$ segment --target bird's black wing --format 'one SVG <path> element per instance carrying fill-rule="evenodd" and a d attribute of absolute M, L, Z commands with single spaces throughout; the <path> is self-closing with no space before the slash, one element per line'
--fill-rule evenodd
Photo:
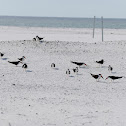
<path fill-rule="evenodd" d="M 73 63 L 77 65 L 83 65 L 85 63 L 79 62 L 75 62 L 71 61 L 71 63 Z"/>

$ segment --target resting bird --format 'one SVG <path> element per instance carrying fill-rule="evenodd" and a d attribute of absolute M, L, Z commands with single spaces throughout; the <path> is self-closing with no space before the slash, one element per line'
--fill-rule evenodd
<path fill-rule="evenodd" d="M 78 67 L 74 68 L 73 67 L 73 72 L 76 73 L 78 73 Z"/>
<path fill-rule="evenodd" d="M 113 69 L 109 64 L 108 69 L 108 71 L 112 71 Z"/>
<path fill-rule="evenodd" d="M 28 67 L 26 63 L 24 64 L 23 64 L 22 68 L 26 69 L 25 70 L 25 72 Z"/>
<path fill-rule="evenodd" d="M 117 77 L 119 76 L 109 76 L 105 79 L 111 78 L 110 79 L 114 80 L 118 79 L 123 78 L 123 76 Z"/>
<path fill-rule="evenodd" d="M 45 39 L 38 36 L 36 36 L 36 40 L 41 41 L 43 39 Z"/>
<path fill-rule="evenodd" d="M 36 41 L 36 38 L 33 38 L 33 41 Z"/>
<path fill-rule="evenodd" d="M 17 66 L 20 62 L 21 61 L 8 61 L 8 62 Z"/>
<path fill-rule="evenodd" d="M 102 65 L 104 62 L 103 58 L 102 60 L 98 61 L 95 62 Z"/>
<path fill-rule="evenodd" d="M 90 73 L 92 77 L 99 81 L 100 78 L 103 78 L 104 79 L 101 74 L 95 75 Z"/>
<path fill-rule="evenodd" d="M 52 68 L 55 68 L 55 64 L 53 62 L 51 65 Z"/>
<path fill-rule="evenodd" d="M 0 52 L 0 56 L 3 57 L 4 55 L 4 54 Z"/>
<path fill-rule="evenodd" d="M 67 76 L 68 75 L 70 74 L 70 70 L 68 69 L 66 72 Z"/>
<path fill-rule="evenodd" d="M 88 66 L 84 63 L 80 62 L 75 62 L 71 61 L 71 63 L 73 63 L 79 66 L 79 67 L 82 66 Z"/>
<path fill-rule="evenodd" d="M 24 61 L 25 57 L 26 56 L 22 56 L 22 58 L 18 58 L 18 60 L 23 61 Z"/>

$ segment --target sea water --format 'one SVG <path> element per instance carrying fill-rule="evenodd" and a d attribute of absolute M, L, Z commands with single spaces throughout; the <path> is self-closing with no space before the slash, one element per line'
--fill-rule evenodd
<path fill-rule="evenodd" d="M 10 26 L 27 27 L 45 27 L 62 28 L 93 28 L 93 20 L 95 19 L 91 18 L 70 18 L 66 17 L 68 18 L 62 17 L 27 17 L 11 16 L 0 16 L 0 26 Z M 104 23 L 103 21 L 104 28 L 113 29 L 126 29 L 126 19 L 116 19 L 108 18 L 104 18 Z M 101 28 L 101 20 L 100 18 L 96 18 L 95 23 L 95 27 L 97 28 Z"/>

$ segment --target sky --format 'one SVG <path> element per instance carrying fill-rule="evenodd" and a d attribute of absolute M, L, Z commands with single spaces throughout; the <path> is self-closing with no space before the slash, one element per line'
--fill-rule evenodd
<path fill-rule="evenodd" d="M 0 0 L 0 15 L 13 16 L 27 16 L 46 17 L 93 17 L 95 16 L 99 18 L 102 16 L 105 18 L 126 18 L 126 0 Z"/>

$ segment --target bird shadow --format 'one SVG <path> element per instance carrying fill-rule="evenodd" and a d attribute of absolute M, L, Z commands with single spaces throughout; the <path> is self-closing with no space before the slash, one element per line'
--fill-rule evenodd
<path fill-rule="evenodd" d="M 97 82 L 102 83 L 106 83 L 108 82 L 102 81 L 98 81 Z"/>
<path fill-rule="evenodd" d="M 42 41 L 38 41 L 41 43 L 45 42 L 41 40 Z"/>
<path fill-rule="evenodd" d="M 98 66 L 95 68 L 108 68 L 108 66 Z"/>
<path fill-rule="evenodd" d="M 59 68 L 54 68 L 54 70 L 59 70 Z"/>
<path fill-rule="evenodd" d="M 78 68 L 85 69 L 89 69 L 89 67 L 80 67 Z"/>
<path fill-rule="evenodd" d="M 68 77 L 75 77 L 71 75 L 71 76 Z"/>
<path fill-rule="evenodd" d="M 112 74 L 116 74 L 116 72 L 111 72 Z"/>
<path fill-rule="evenodd" d="M 101 66 L 101 68 L 108 68 L 108 66 Z"/>
<path fill-rule="evenodd" d="M 23 67 L 21 66 L 16 66 L 17 67 Z M 15 66 L 14 66 L 14 67 L 15 67 Z"/>
<path fill-rule="evenodd" d="M 9 58 L 2 58 L 2 60 L 7 60 Z"/>
<path fill-rule="evenodd" d="M 79 75 L 84 75 L 82 74 L 76 74 Z"/>
<path fill-rule="evenodd" d="M 116 81 L 108 81 L 107 83 L 111 84 L 109 83 L 113 84 L 117 84 L 122 82 Z"/>
<path fill-rule="evenodd" d="M 26 70 L 26 72 L 33 72 L 30 70 Z"/>

